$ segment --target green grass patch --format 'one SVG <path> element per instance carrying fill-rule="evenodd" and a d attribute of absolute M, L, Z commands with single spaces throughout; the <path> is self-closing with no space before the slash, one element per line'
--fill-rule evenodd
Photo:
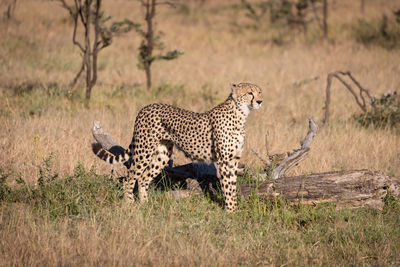
<path fill-rule="evenodd" d="M 75 217 L 79 218 L 86 217 L 99 211 L 107 207 L 112 207 L 120 202 L 122 196 L 122 192 L 117 183 L 108 176 L 96 174 L 94 169 L 88 171 L 80 164 L 77 165 L 73 174 L 62 176 L 52 170 L 52 163 L 53 157 L 51 154 L 39 168 L 39 176 L 37 181 L 37 185 L 28 185 L 25 181 L 20 178 L 16 181 L 19 185 L 11 188 L 7 183 L 7 176 L 2 170 L 0 178 L 0 200 L 2 205 L 13 203 L 22 203 L 28 205 L 36 215 L 44 219 L 53 220 L 61 219 L 65 217 Z"/>
<path fill-rule="evenodd" d="M 61 176 L 53 170 L 52 163 L 55 159 L 51 154 L 39 168 L 39 175 L 36 185 L 29 185 L 19 178 L 17 186 L 9 186 L 7 182 L 8 176 L 4 171 L 0 172 L 0 208 L 2 212 L 0 233 L 13 237 L 13 232 L 5 232 L 21 222 L 19 204 L 32 214 L 34 222 L 24 219 L 24 227 L 31 231 L 40 227 L 45 230 L 31 232 L 39 241 L 54 232 L 67 233 L 63 238 L 73 246 L 87 247 L 79 239 L 85 231 L 93 231 L 97 239 L 88 241 L 89 251 L 97 251 L 96 247 L 102 247 L 109 242 L 113 242 L 112 253 L 104 251 L 98 263 L 107 263 L 112 258 L 118 256 L 119 261 L 129 260 L 135 250 L 148 256 L 138 258 L 138 264 L 155 264 L 163 259 L 166 265 L 176 263 L 192 265 L 208 262 L 213 265 L 252 265 L 263 264 L 284 265 L 395 265 L 399 263 L 400 239 L 400 202 L 389 194 L 383 211 L 379 211 L 361 208 L 355 210 L 345 209 L 337 210 L 335 205 L 327 203 L 315 206 L 301 205 L 292 205 L 282 199 L 266 200 L 253 195 L 249 201 L 240 198 L 238 212 L 232 215 L 225 212 L 219 202 L 207 196 L 197 196 L 178 200 L 161 190 L 151 189 L 149 202 L 124 206 L 121 186 L 109 176 L 96 174 L 95 169 L 87 170 L 78 163 L 73 173 Z M 74 258 L 74 262 L 85 262 L 86 256 L 77 253 Z M 241 182 L 251 182 L 249 177 L 242 177 Z M 115 237 L 121 226 L 123 233 Z M 141 251 L 147 244 L 153 245 Z M 73 263 L 70 259 L 64 263 Z M 74 248 L 66 247 L 73 252 Z M 215 255 L 226 255 L 221 258 Z M 117 252 L 113 248 L 121 248 Z M 50 223 L 51 227 L 45 226 Z"/>

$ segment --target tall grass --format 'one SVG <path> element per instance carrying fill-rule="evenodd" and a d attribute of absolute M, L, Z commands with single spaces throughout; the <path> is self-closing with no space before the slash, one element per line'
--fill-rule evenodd
<path fill-rule="evenodd" d="M 175 61 L 154 63 L 152 91 L 144 89 L 145 77 L 137 67 L 137 49 L 141 39 L 133 33 L 119 38 L 99 55 L 99 79 L 88 108 L 83 99 L 83 81 L 74 91 L 69 85 L 80 65 L 80 54 L 71 42 L 72 24 L 64 10 L 55 1 L 22 1 L 18 2 L 14 21 L 0 24 L 0 180 L 0 265 L 291 265 L 398 265 L 400 261 L 398 254 L 400 241 L 398 200 L 388 200 L 384 212 L 365 209 L 336 211 L 332 205 L 292 207 L 282 200 L 270 201 L 254 198 L 248 202 L 241 199 L 238 214 L 226 215 L 219 203 L 205 196 L 176 200 L 157 190 L 152 193 L 149 203 L 126 206 L 122 200 L 119 184 L 110 178 L 125 175 L 124 167 L 111 167 L 98 160 L 92 153 L 90 147 L 92 140 L 90 129 L 94 120 L 100 120 L 104 128 L 120 145 L 127 146 L 131 138 L 134 120 L 139 109 L 152 102 L 164 102 L 199 112 L 206 111 L 226 98 L 229 93 L 229 82 L 250 81 L 263 87 L 264 100 L 262 108 L 250 114 L 246 128 L 247 132 L 242 161 L 254 169 L 262 166 L 249 148 L 255 148 L 265 154 L 265 134 L 269 132 L 269 149 L 271 153 L 282 153 L 296 148 L 307 131 L 307 119 L 314 114 L 320 127 L 308 159 L 288 175 L 336 170 L 364 168 L 383 171 L 392 176 L 400 176 L 400 135 L 385 128 L 361 127 L 351 117 L 359 110 L 346 90 L 336 83 L 332 84 L 331 125 L 322 127 L 324 95 L 327 74 L 335 70 L 350 70 L 364 86 L 377 95 L 400 88 L 398 59 L 400 52 L 396 47 L 390 50 L 377 46 L 365 46 L 354 39 L 354 26 L 359 17 L 357 1 L 334 1 L 329 17 L 330 29 L 327 41 L 293 36 L 283 46 L 273 45 L 269 29 L 257 31 L 244 27 L 247 23 L 236 3 L 229 1 L 207 1 L 203 7 L 195 1 L 188 4 L 188 11 L 161 8 L 157 27 L 166 33 L 165 43 L 185 51 L 184 55 Z M 129 18 L 140 22 L 142 17 L 138 2 L 121 0 L 104 2 L 107 12 L 117 19 Z M 363 17 L 375 22 L 398 7 L 397 2 L 381 0 L 367 3 Z M 178 152 L 175 164 L 187 163 L 187 159 Z"/>
<path fill-rule="evenodd" d="M 176 200 L 161 191 L 152 191 L 150 202 L 127 206 L 115 181 L 92 170 L 88 171 L 78 164 L 73 174 L 61 178 L 52 170 L 49 157 L 41 166 L 38 186 L 32 186 L 20 181 L 20 185 L 9 188 L 6 184 L 7 175 L 3 172 L 0 189 L 3 194 L 0 200 L 1 244 L 0 256 L 4 265 L 180 265 L 286 265 L 327 265 L 364 265 L 395 265 L 399 263 L 400 236 L 399 223 L 400 201 L 388 198 L 383 212 L 365 209 L 353 210 L 344 209 L 337 211 L 333 205 L 327 204 L 315 206 L 291 206 L 282 200 L 267 201 L 253 196 L 249 201 L 241 200 L 237 214 L 228 214 L 215 202 L 205 196 Z"/>

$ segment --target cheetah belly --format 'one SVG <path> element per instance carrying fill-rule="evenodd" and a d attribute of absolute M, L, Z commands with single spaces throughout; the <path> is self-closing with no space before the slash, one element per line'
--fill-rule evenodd
<path fill-rule="evenodd" d="M 194 161 L 211 161 L 215 158 L 214 153 L 211 130 L 211 125 L 207 117 L 201 114 L 195 114 L 187 112 L 179 114 L 175 114 L 172 112 L 169 117 L 164 117 L 162 125 L 166 134 L 165 139 L 172 141 L 177 148 L 183 152 L 184 152 L 185 156 Z"/>
<path fill-rule="evenodd" d="M 213 149 L 211 139 L 211 132 L 191 132 L 193 133 L 183 135 L 179 134 L 173 134 L 171 139 L 177 148 L 183 152 L 184 152 L 185 156 L 189 158 L 194 161 L 200 161 L 211 162 L 215 158 L 213 155 Z"/>

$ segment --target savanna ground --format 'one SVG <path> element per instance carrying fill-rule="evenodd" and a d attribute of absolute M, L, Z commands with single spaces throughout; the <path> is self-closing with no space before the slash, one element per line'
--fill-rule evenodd
<path fill-rule="evenodd" d="M 150 202 L 127 207 L 124 203 L 120 187 L 113 177 L 124 174 L 124 167 L 110 167 L 93 156 L 90 146 L 92 121 L 99 120 L 116 141 L 126 147 L 131 139 L 135 116 L 140 108 L 149 103 L 162 102 L 176 105 L 199 112 L 204 111 L 224 100 L 229 93 L 229 82 L 249 81 L 263 87 L 264 107 L 251 113 L 248 120 L 246 141 L 242 162 L 254 169 L 261 168 L 261 163 L 249 149 L 256 148 L 265 155 L 264 136 L 269 131 L 270 153 L 281 153 L 297 147 L 307 130 L 307 118 L 313 115 L 321 127 L 315 140 L 309 158 L 288 175 L 294 175 L 335 170 L 362 169 L 381 170 L 391 176 L 400 177 L 400 134 L 389 128 L 362 127 L 350 117 L 359 110 L 350 94 L 335 81 L 332 90 L 331 125 L 322 127 L 323 109 L 327 73 L 337 70 L 350 70 L 359 81 L 375 95 L 400 88 L 400 44 L 388 47 L 379 40 L 368 44 L 357 42 L 358 31 L 367 31 L 358 20 L 363 18 L 377 27 L 384 12 L 391 19 L 392 10 L 400 9 L 400 1 L 366 1 L 364 14 L 359 13 L 359 1 L 336 1 L 330 6 L 328 39 L 321 40 L 321 29 L 312 25 L 306 34 L 293 30 L 277 29 L 268 24 L 255 28 L 245 16 L 239 1 L 195 1 L 186 3 L 186 8 L 170 9 L 161 7 L 157 27 L 165 33 L 164 40 L 168 48 L 180 48 L 186 53 L 175 61 L 154 63 L 153 69 L 153 90 L 146 91 L 144 72 L 137 69 L 137 49 L 141 39 L 133 32 L 116 38 L 111 46 L 102 51 L 99 58 L 99 79 L 88 108 L 83 98 L 83 80 L 76 90 L 71 91 L 69 85 L 80 65 L 79 51 L 71 43 L 72 21 L 56 1 L 18 1 L 14 20 L 1 22 L 0 59 L 0 176 L 0 265 L 124 265 L 400 265 L 400 206 L 398 200 L 387 198 L 384 211 L 335 209 L 334 205 L 327 204 L 314 207 L 289 205 L 282 200 L 270 201 L 254 198 L 249 201 L 240 200 L 239 211 L 234 215 L 225 213 L 220 202 L 205 196 L 176 200 L 163 192 L 153 191 Z M 118 19 L 128 18 L 138 22 L 142 21 L 141 9 L 136 1 L 105 1 L 104 7 L 107 13 Z M 182 155 L 177 154 L 176 165 L 188 162 Z"/>

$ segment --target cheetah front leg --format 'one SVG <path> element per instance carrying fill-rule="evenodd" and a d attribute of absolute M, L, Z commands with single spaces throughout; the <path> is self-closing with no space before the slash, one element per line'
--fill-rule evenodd
<path fill-rule="evenodd" d="M 219 169 L 221 185 L 224 196 L 225 204 L 225 209 L 229 212 L 235 212 L 237 209 L 237 177 L 236 175 L 237 165 L 233 159 L 230 160 L 220 161 L 218 164 L 218 169 Z"/>

